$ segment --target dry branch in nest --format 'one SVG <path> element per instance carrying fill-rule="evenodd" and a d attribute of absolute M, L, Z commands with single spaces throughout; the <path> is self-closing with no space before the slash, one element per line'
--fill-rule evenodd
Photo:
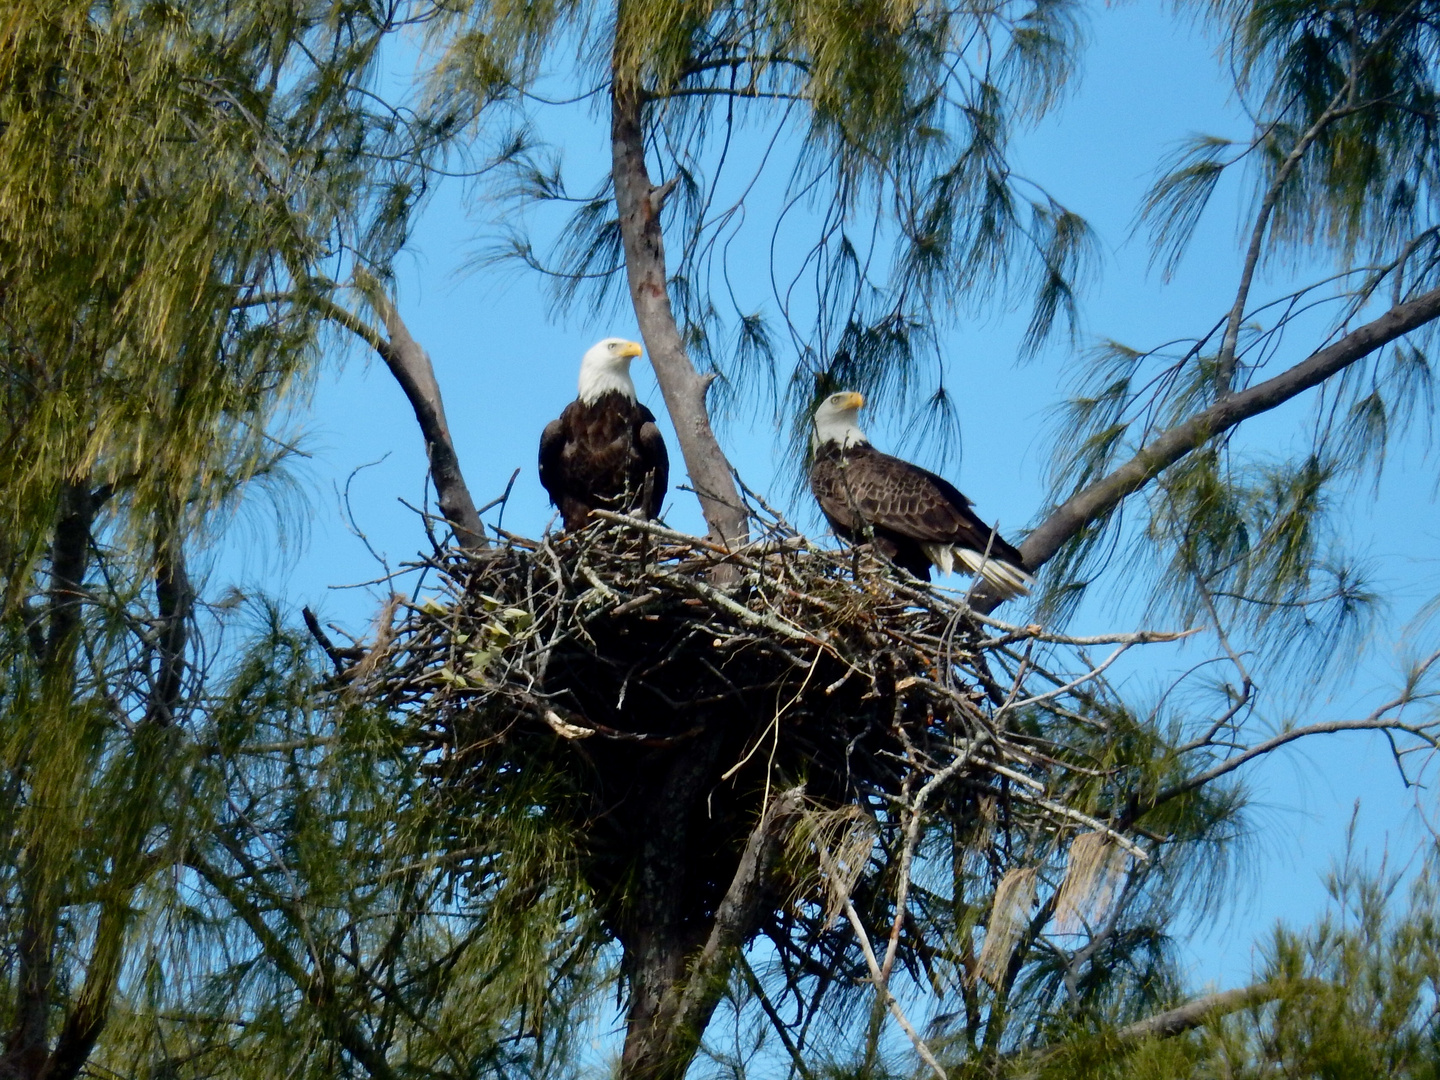
<path fill-rule="evenodd" d="M 646 521 L 602 514 L 604 520 L 582 532 L 532 541 L 516 537 L 491 549 L 440 549 L 426 562 L 434 587 L 423 602 L 402 604 L 368 656 L 349 670 L 349 690 L 403 712 L 414 737 L 433 758 L 436 779 L 462 816 L 466 797 L 520 775 L 545 776 L 539 808 L 584 836 L 583 870 L 612 929 L 623 938 L 646 875 L 662 877 L 675 898 L 672 929 L 699 945 L 731 880 L 748 836 L 770 794 L 800 783 L 815 814 L 850 807 L 903 830 L 858 832 L 894 855 L 919 833 L 902 827 L 920 814 L 991 823 L 1048 837 L 1052 846 L 1084 829 L 1143 859 L 1140 849 L 1085 809 L 1105 804 L 1104 784 L 1086 747 L 1058 744 L 1038 716 L 1074 716 L 1073 730 L 1104 738 L 1085 717 L 1097 669 L 1085 663 L 1069 674 L 1048 670 L 1037 657 L 1052 637 L 1036 627 L 1008 627 L 972 613 L 960 597 L 909 579 L 862 548 L 839 551 L 816 547 L 773 517 L 757 515 L 751 544 L 734 552 Z M 813 908 L 807 925 L 791 924 L 784 934 L 814 947 L 844 901 L 817 870 L 811 897 L 786 909 Z M 856 889 L 864 852 L 847 854 L 845 890 Z M 1164 634 L 1106 638 L 1122 648 Z M 739 584 L 716 586 L 722 564 Z"/>

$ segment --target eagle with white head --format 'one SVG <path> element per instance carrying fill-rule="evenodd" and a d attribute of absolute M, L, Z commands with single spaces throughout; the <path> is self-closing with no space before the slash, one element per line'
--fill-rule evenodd
<path fill-rule="evenodd" d="M 607 338 L 590 347 L 581 360 L 578 395 L 542 433 L 539 450 L 539 475 L 552 503 L 560 509 L 566 531 L 585 527 L 592 509 L 604 509 L 622 513 L 639 511 L 649 518 L 657 518 L 668 486 L 668 453 L 652 412 L 638 401 L 629 369 L 632 360 L 644 353 L 640 344 L 620 338 Z"/>
<path fill-rule="evenodd" d="M 873 539 L 874 548 L 917 577 L 928 581 L 932 565 L 947 573 L 957 566 L 983 578 L 1003 600 L 1029 592 L 1035 583 L 1018 551 L 972 511 L 970 500 L 944 479 L 910 463 L 874 450 L 858 424 L 858 412 L 866 403 L 858 392 L 839 392 L 826 397 L 813 413 L 811 488 L 835 533 L 856 543 Z"/>

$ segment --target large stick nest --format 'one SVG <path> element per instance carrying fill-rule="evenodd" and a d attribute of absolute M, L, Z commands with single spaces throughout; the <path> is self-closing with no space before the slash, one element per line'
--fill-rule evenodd
<path fill-rule="evenodd" d="M 715 912 L 769 792 L 800 782 L 813 806 L 860 806 L 879 818 L 903 803 L 919 779 L 948 767 L 952 775 L 926 812 L 973 817 L 980 799 L 1050 830 L 1103 827 L 1054 797 L 1070 769 L 1029 719 L 1037 708 L 1079 709 L 1075 691 L 1019 653 L 1045 637 L 1037 627 L 1004 627 L 971 613 L 962 596 L 920 584 L 863 549 L 830 550 L 814 545 L 771 517 L 755 523 L 761 539 L 735 553 L 643 520 L 607 515 L 583 532 L 477 550 L 436 549 L 428 600 L 401 602 L 368 656 L 350 672 L 351 684 L 405 712 L 459 808 L 464 795 L 524 769 L 561 779 L 541 787 L 544 812 L 571 823 L 585 839 L 584 871 L 614 928 L 624 936 L 624 896 L 667 843 L 685 922 L 698 929 Z M 1039 674 L 1049 698 L 1025 704 L 1026 680 Z"/>

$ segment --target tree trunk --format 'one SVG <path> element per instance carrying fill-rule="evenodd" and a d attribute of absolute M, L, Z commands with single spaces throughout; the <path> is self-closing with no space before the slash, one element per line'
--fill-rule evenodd
<path fill-rule="evenodd" d="M 623 77 L 616 67 L 612 84 L 612 165 L 616 204 L 630 293 L 639 326 L 679 441 L 685 464 L 713 538 L 732 547 L 745 541 L 748 534 L 747 516 L 728 461 L 713 432 L 705 402 L 706 392 L 713 376 L 698 373 L 689 358 L 669 300 L 660 211 L 670 185 L 653 186 L 644 159 L 643 92 L 632 78 Z"/>
<path fill-rule="evenodd" d="M 158 618 L 156 628 L 155 670 L 145 718 L 150 725 L 169 726 L 174 720 L 182 699 L 189 622 L 193 613 L 194 595 L 186 572 L 183 552 L 170 536 L 157 548 L 155 579 Z"/>
<path fill-rule="evenodd" d="M 83 1072 L 106 1024 L 123 965 L 135 891 L 153 869 L 146 856 L 164 801 L 163 778 L 174 758 L 179 731 L 173 726 L 183 700 L 189 625 L 195 600 L 186 572 L 183 547 L 168 524 L 155 548 L 154 581 L 157 609 L 152 646 L 131 671 L 136 682 L 149 673 L 150 686 L 142 723 L 133 731 L 124 790 L 140 811 L 109 821 L 109 871 L 95 887 L 99 910 L 81 982 L 57 990 L 57 941 L 65 904 L 72 903 L 61 895 L 65 864 L 75 853 L 47 839 L 43 824 L 32 824 L 20 877 L 20 913 L 15 1006 L 0 1065 L 0 1080 L 73 1080 Z M 74 708 L 81 692 L 76 672 L 84 628 L 85 585 L 95 516 L 113 492 L 108 485 L 92 491 L 86 483 L 69 483 L 62 490 L 51 549 L 47 631 L 41 660 L 46 722 L 53 725 L 86 723 L 87 710 Z M 58 767 L 41 752 L 25 763 L 30 798 L 42 807 L 69 805 L 76 777 L 47 778 L 44 772 Z M 49 1038 L 52 1018 L 67 995 L 67 1010 L 53 1041 Z"/>
<path fill-rule="evenodd" d="M 650 813 L 654 824 L 641 847 L 633 899 L 621 920 L 620 937 L 624 951 L 623 968 L 628 986 L 627 1030 L 622 1053 L 621 1076 L 626 1080 L 669 1080 L 682 1075 L 690 1055 L 678 1062 L 673 1031 L 665 1021 L 665 1001 L 680 986 L 688 957 L 700 944 L 695 927 L 686 925 L 685 907 L 691 818 L 697 810 L 725 733 L 717 726 L 680 751 L 669 764 L 668 773 L 655 791 Z"/>
<path fill-rule="evenodd" d="M 20 927 L 17 953 L 16 998 L 0 1064 L 0 1077 L 35 1078 L 43 1071 L 49 1054 L 48 1027 L 54 990 L 54 953 L 58 922 L 56 879 L 52 848 L 40 835 L 31 834 L 25 841 L 20 875 Z M 67 708 L 74 694 L 74 669 L 84 611 L 84 589 L 94 517 L 107 492 L 93 493 L 84 478 L 61 485 L 49 559 L 48 620 L 41 663 L 42 714 L 53 724 L 68 721 Z M 21 761 L 25 784 L 33 786 L 33 762 Z"/>
<path fill-rule="evenodd" d="M 705 812 L 707 781 L 725 733 L 716 731 L 676 759 L 654 800 L 654 826 L 642 850 L 635 896 L 620 934 L 630 998 L 620 1074 L 623 1080 L 681 1080 L 696 1053 L 705 1029 L 727 986 L 736 954 L 754 931 L 761 902 L 770 890 L 771 876 L 785 828 L 800 808 L 803 789 L 793 788 L 773 798 L 750 833 L 728 888 L 711 917 L 697 917 L 688 887 L 690 823 Z"/>

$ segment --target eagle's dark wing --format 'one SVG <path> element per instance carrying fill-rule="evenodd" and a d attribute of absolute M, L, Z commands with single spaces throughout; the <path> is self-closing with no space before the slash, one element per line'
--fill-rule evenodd
<path fill-rule="evenodd" d="M 669 464 L 667 447 L 655 420 L 654 414 L 644 405 L 637 405 L 641 421 L 638 429 L 637 444 L 646 469 L 652 476 L 649 499 L 644 509 L 647 518 L 658 518 L 668 487 Z"/>
<path fill-rule="evenodd" d="M 852 538 L 863 528 L 863 505 L 853 488 L 854 478 L 849 475 L 848 463 L 840 455 L 826 448 L 818 452 L 811 466 L 809 478 L 812 491 L 826 518 L 843 535 Z"/>
<path fill-rule="evenodd" d="M 542 485 L 546 490 L 553 505 L 559 506 L 564 483 L 564 448 L 567 438 L 567 425 L 563 413 L 561 418 L 553 420 L 545 426 L 541 436 L 539 448 L 539 475 Z"/>
<path fill-rule="evenodd" d="M 911 464 L 891 458 L 900 466 L 917 475 L 915 503 L 915 513 L 925 528 L 933 528 L 946 534 L 936 537 L 916 535 L 917 539 L 931 542 L 936 539 L 983 553 L 987 551 L 992 558 L 1023 568 L 1024 562 L 1019 551 L 1003 539 L 994 528 L 973 512 L 971 501 L 945 479 Z"/>

